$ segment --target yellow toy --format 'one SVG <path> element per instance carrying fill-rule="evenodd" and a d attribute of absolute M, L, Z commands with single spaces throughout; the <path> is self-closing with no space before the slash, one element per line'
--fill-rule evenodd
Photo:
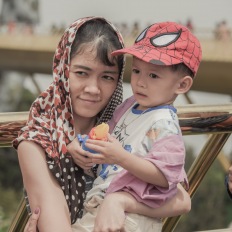
<path fill-rule="evenodd" d="M 90 139 L 101 140 L 105 141 L 109 140 L 107 138 L 107 136 L 109 132 L 109 125 L 105 123 L 103 123 L 91 129 L 90 134 L 89 132 L 89 137 Z"/>
<path fill-rule="evenodd" d="M 108 140 L 109 126 L 108 124 L 104 123 L 101 124 L 91 129 L 90 133 L 84 138 L 81 137 L 81 135 L 78 135 L 77 137 L 82 146 L 83 149 L 90 152 L 95 153 L 97 152 L 85 146 L 85 143 L 87 139 L 91 139 L 98 140 L 106 141 Z"/>

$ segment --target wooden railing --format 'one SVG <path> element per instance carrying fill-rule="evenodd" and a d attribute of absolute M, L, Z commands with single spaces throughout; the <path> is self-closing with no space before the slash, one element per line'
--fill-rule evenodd
<path fill-rule="evenodd" d="M 198 134 L 208 134 L 209 136 L 204 146 L 192 165 L 188 173 L 189 184 L 190 186 L 188 192 L 191 198 L 192 198 L 213 162 L 218 156 L 224 145 L 232 133 L 232 104 L 216 105 L 205 105 L 187 104 L 189 105 L 177 107 L 179 119 L 183 135 Z M 26 122 L 28 116 L 28 112 L 24 112 L 20 113 L 0 113 L 0 147 L 10 146 L 12 140 L 16 137 L 19 130 Z M 11 232 L 22 232 L 28 218 L 24 200 L 22 200 L 8 231 Z M 167 218 L 164 221 L 163 232 L 173 232 L 181 216 L 177 216 L 179 217 Z"/>

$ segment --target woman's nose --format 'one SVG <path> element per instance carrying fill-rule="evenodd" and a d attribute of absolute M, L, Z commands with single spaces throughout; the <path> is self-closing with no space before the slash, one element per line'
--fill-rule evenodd
<path fill-rule="evenodd" d="M 85 91 L 92 94 L 98 94 L 100 93 L 100 89 L 99 85 L 98 80 L 90 80 L 87 84 L 85 88 Z"/>

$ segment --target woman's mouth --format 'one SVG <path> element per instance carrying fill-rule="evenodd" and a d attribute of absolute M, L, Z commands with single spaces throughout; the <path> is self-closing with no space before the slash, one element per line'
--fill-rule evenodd
<path fill-rule="evenodd" d="M 87 104 L 95 104 L 99 102 L 99 100 L 93 99 L 92 99 L 78 98 L 81 100 L 81 101 Z"/>

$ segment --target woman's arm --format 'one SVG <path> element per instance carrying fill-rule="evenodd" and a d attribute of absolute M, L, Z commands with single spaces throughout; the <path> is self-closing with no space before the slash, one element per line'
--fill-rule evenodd
<path fill-rule="evenodd" d="M 189 212 L 191 208 L 191 200 L 189 195 L 179 183 L 178 185 L 178 190 L 176 195 L 158 208 L 151 208 L 141 203 L 137 202 L 135 198 L 128 193 L 124 192 L 117 192 L 108 194 L 101 205 L 95 220 L 95 224 L 94 231 L 106 231 L 110 228 L 119 228 L 123 229 L 125 217 L 125 212 L 139 214 L 150 217 L 158 218 L 171 217 L 181 215 Z"/>
<path fill-rule="evenodd" d="M 151 217 L 159 218 L 166 217 L 171 217 L 181 215 L 189 212 L 191 208 L 191 200 L 188 193 L 184 189 L 179 183 L 178 188 L 177 195 L 175 196 L 160 207 L 155 209 L 147 206 L 141 203 L 139 203 L 128 193 L 124 192 L 120 192 L 112 193 L 106 196 L 104 200 L 99 209 L 95 222 L 94 231 L 108 231 L 113 228 L 123 229 L 125 217 L 125 211 L 131 213 L 136 213 Z M 27 229 L 23 232 L 36 232 L 36 227 L 38 216 L 34 211 L 27 225 Z"/>
<path fill-rule="evenodd" d="M 67 204 L 62 190 L 57 182 L 50 172 L 47 166 L 45 158 L 45 154 L 42 148 L 38 145 L 33 142 L 23 141 L 18 147 L 18 157 L 21 170 L 23 178 L 23 182 L 29 198 L 30 206 L 33 213 L 37 206 L 40 206 L 41 211 L 38 223 L 38 227 L 40 231 L 47 232 L 54 231 L 59 232 L 68 231 L 72 232 L 69 214 Z"/>

